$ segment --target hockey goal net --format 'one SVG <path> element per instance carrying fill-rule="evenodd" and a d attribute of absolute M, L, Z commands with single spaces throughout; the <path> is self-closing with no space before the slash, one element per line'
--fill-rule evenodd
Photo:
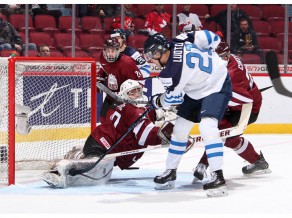
<path fill-rule="evenodd" d="M 13 58 L 0 58 L 0 184 L 6 184 L 10 185 L 15 183 L 15 171 L 22 170 L 44 170 L 48 169 L 57 161 L 63 158 L 64 154 L 74 146 L 82 145 L 90 133 L 91 129 L 95 128 L 96 122 L 96 64 L 94 59 L 86 58 L 33 58 L 15 57 Z M 31 131 L 18 133 L 18 128 L 26 124 L 31 127 Z"/>

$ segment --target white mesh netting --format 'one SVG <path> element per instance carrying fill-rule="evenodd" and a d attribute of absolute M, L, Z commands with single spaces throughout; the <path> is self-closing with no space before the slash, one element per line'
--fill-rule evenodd
<path fill-rule="evenodd" d="M 91 114 L 91 63 L 71 61 L 26 61 L 16 61 L 15 68 L 16 81 L 15 88 L 15 103 L 30 108 L 28 115 L 28 123 L 32 128 L 29 134 L 19 134 L 16 130 L 15 139 L 15 148 L 16 170 L 39 169 L 48 169 L 54 162 L 63 158 L 64 154 L 74 146 L 83 144 L 90 132 Z M 8 164 L 7 162 L 9 150 L 8 141 L 9 111 L 7 109 L 8 104 L 11 99 L 8 99 L 8 60 L 0 57 L 0 114 L 1 118 L 0 123 L 0 174 L 7 174 Z M 16 125 L 19 125 L 20 119 L 16 117 Z M 0 180 L 5 180 L 5 176 L 1 175 Z M 22 111 L 16 111 L 16 114 L 21 114 Z"/>

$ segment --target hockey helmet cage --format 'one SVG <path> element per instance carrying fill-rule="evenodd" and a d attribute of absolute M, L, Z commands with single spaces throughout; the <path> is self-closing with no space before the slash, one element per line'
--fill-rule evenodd
<path fill-rule="evenodd" d="M 139 100 L 143 99 L 143 90 L 142 86 L 138 81 L 130 79 L 128 79 L 121 84 L 120 89 L 119 95 L 123 98 L 127 100 Z"/>
<path fill-rule="evenodd" d="M 115 37 L 111 38 L 111 36 L 104 41 L 104 46 L 103 55 L 107 62 L 115 62 L 118 58 L 120 54 L 119 49 L 120 45 L 117 38 Z"/>

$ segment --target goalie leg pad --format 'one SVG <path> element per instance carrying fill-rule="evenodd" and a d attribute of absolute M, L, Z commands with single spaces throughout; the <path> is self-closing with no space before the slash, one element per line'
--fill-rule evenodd
<path fill-rule="evenodd" d="M 97 160 L 97 158 L 91 158 L 93 159 L 69 160 L 62 160 L 57 163 L 55 169 L 45 173 L 42 175 L 42 179 L 52 187 L 55 188 L 66 188 L 70 186 L 81 186 L 98 185 L 107 183 L 111 177 L 113 166 L 116 158 L 102 160 L 100 163 L 91 170 L 83 174 L 79 174 L 74 176 L 68 175 L 69 171 L 73 168 L 78 169 L 82 169 L 90 165 L 94 164 Z"/>
<path fill-rule="evenodd" d="M 82 150 L 83 148 L 83 146 L 75 146 L 65 154 L 64 159 L 84 159 L 84 155 Z"/>

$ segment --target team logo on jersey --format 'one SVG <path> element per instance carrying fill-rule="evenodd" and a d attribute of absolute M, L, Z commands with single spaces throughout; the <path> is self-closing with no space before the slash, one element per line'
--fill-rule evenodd
<path fill-rule="evenodd" d="M 108 88 L 110 88 L 112 90 L 118 90 L 118 83 L 116 78 L 113 74 L 109 74 L 108 81 Z"/>
<path fill-rule="evenodd" d="M 101 137 L 100 140 L 103 145 L 108 149 L 112 146 L 108 143 L 108 141 L 103 137 Z"/>

